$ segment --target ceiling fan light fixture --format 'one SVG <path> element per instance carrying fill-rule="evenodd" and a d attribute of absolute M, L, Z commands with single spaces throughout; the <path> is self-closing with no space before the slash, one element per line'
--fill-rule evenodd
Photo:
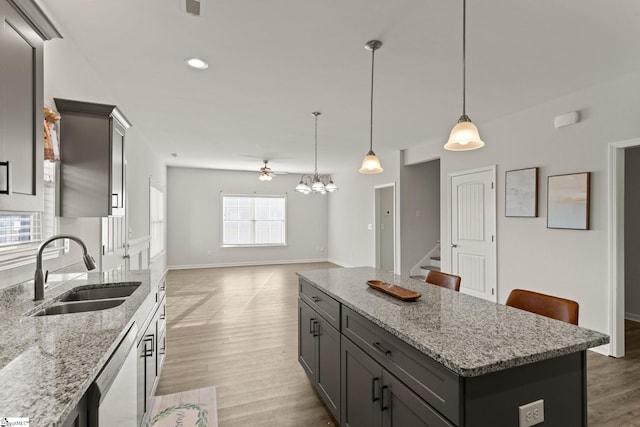
<path fill-rule="evenodd" d="M 264 181 L 271 181 L 272 179 L 272 175 L 263 172 L 259 177 L 259 180 Z"/>

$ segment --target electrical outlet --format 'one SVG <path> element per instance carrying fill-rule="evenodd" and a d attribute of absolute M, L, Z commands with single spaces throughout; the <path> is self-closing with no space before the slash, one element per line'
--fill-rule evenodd
<path fill-rule="evenodd" d="M 528 427 L 537 425 L 544 422 L 544 400 L 540 398 L 540 400 L 526 404 L 526 405 L 519 406 L 519 427 Z"/>

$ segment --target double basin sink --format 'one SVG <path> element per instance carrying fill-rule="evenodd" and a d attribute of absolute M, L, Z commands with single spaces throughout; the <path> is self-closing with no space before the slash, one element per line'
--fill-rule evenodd
<path fill-rule="evenodd" d="M 131 295 L 141 284 L 141 282 L 121 282 L 119 283 L 106 283 L 90 287 L 84 286 L 74 288 L 64 294 L 52 304 L 33 313 L 32 316 L 42 316 L 97 311 L 117 307 L 125 302 L 127 297 Z"/>

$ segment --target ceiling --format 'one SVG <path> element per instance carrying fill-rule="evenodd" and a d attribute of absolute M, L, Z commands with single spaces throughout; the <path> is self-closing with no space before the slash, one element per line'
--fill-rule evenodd
<path fill-rule="evenodd" d="M 169 165 L 258 171 L 264 158 L 272 169 L 299 173 L 314 171 L 314 135 L 313 110 L 322 112 L 318 122 L 318 169 L 323 174 L 351 165 L 355 170 L 368 150 L 371 53 L 363 48 L 368 39 L 380 39 L 384 44 L 375 57 L 374 149 L 378 154 L 410 147 L 438 137 L 444 140 L 462 112 L 462 0 L 202 0 L 202 16 L 195 17 L 185 14 L 183 0 L 47 0 L 46 9 L 65 38 L 72 40 L 113 93 L 119 107 Z M 509 0 L 467 0 L 467 113 L 481 129 L 482 124 L 571 92 L 640 71 L 640 3 L 636 0 L 539 0 L 526 2 Z M 196 56 L 208 61 L 209 69 L 197 70 L 186 67 L 184 60 Z"/>

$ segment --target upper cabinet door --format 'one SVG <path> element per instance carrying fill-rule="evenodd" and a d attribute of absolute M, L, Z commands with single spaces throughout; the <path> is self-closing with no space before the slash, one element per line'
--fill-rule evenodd
<path fill-rule="evenodd" d="M 43 39 L 6 0 L 0 0 L 0 93 L 0 190 L 0 210 L 21 211 L 41 211 L 43 207 L 43 85 Z"/>
<path fill-rule="evenodd" d="M 94 217 L 125 216 L 125 186 L 126 182 L 125 131 L 131 126 L 116 106 L 55 98 L 56 108 L 61 115 L 60 128 L 61 158 L 60 181 L 60 217 Z"/>

